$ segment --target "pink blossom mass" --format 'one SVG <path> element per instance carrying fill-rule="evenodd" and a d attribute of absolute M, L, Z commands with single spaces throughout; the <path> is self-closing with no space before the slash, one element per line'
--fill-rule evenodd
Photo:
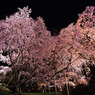
<path fill-rule="evenodd" d="M 71 84 L 72 82 L 72 85 L 76 86 L 76 83 L 88 85 L 87 79 L 82 78 L 89 75 L 91 71 L 89 67 L 89 65 L 95 65 L 95 7 L 93 6 L 87 6 L 85 10 L 81 13 L 77 16 L 79 16 L 77 21 L 74 25 L 74 23 L 69 24 L 66 28 L 62 28 L 57 36 L 52 36 L 50 31 L 47 28 L 42 17 L 40 17 L 40 16 L 35 19 L 34 19 L 29 15 L 33 12 L 27 6 L 22 9 L 18 7 L 18 12 L 15 13 L 4 19 L 6 20 L 0 20 L 0 50 L 2 50 L 2 52 L 6 51 L 7 53 L 7 59 L 5 59 L 8 65 L 11 69 L 12 70 L 7 71 L 6 76 L 7 82 L 7 86 L 10 85 L 15 87 L 17 92 L 23 85 L 25 85 L 31 83 L 31 84 L 35 83 L 39 84 L 43 83 L 48 85 L 51 83 L 62 86 L 70 81 Z M 86 73 L 84 76 L 83 71 L 83 65 Z M 1 57 L 2 61 L 4 61 L 3 56 Z"/>

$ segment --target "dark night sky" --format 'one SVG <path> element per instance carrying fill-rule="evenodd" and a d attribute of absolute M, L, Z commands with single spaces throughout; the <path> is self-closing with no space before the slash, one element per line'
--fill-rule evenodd
<path fill-rule="evenodd" d="M 0 20 L 5 19 L 5 17 L 10 15 L 16 12 L 18 7 L 22 8 L 26 6 L 30 6 L 28 7 L 32 9 L 32 12 L 31 17 L 35 18 L 34 19 L 39 16 L 41 16 L 45 21 L 45 23 L 48 29 L 49 30 L 53 32 L 60 31 L 61 28 L 67 27 L 70 23 L 75 22 L 77 21 L 78 17 L 78 13 L 80 13 L 84 11 L 86 6 L 95 6 L 95 0 L 10 0 L 12 1 L 8 0 L 1 0 L 0 5 Z"/>

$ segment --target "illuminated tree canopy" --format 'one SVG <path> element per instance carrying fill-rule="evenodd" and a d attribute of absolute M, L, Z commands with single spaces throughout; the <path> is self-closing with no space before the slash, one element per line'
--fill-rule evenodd
<path fill-rule="evenodd" d="M 79 14 L 79 17 L 76 24 L 72 23 L 65 28 L 61 29 L 59 35 L 55 36 L 51 36 L 51 35 L 50 31 L 48 31 L 45 25 L 44 21 L 41 17 L 37 17 L 36 21 L 34 19 L 30 17 L 31 9 L 28 9 L 28 7 L 24 7 L 23 9 L 19 8 L 18 7 L 19 11 L 9 17 L 6 17 L 6 19 L 0 21 L 0 50 L 6 51 L 7 53 L 7 62 L 11 69 L 10 76 L 12 78 L 6 77 L 9 79 L 7 83 L 9 83 L 6 85 L 15 85 L 16 91 L 18 91 L 22 84 L 25 84 L 31 82 L 31 83 L 35 82 L 40 83 L 48 83 L 53 82 L 54 84 L 54 78 L 56 81 L 56 85 L 58 84 L 62 85 L 66 80 L 65 80 L 67 77 L 67 81 L 72 80 L 76 83 L 76 82 L 81 83 L 83 83 L 79 81 L 83 81 L 80 79 L 84 76 L 83 71 L 83 65 L 86 72 L 86 75 L 89 75 L 90 71 L 89 64 L 95 65 L 95 7 L 91 6 L 92 7 L 87 6 L 85 11 L 82 12 L 84 13 Z"/>

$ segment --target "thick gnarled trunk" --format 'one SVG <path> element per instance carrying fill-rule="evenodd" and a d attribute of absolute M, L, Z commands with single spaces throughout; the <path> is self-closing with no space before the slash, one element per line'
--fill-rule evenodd
<path fill-rule="evenodd" d="M 21 87 L 20 88 L 17 84 L 16 87 L 16 92 L 19 92 L 17 93 L 22 92 Z"/>

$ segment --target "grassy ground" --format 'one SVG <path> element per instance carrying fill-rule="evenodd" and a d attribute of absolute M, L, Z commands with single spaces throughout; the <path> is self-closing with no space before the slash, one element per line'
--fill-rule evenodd
<path fill-rule="evenodd" d="M 0 95 L 15 95 L 15 94 L 8 92 L 0 91 Z"/>
<path fill-rule="evenodd" d="M 6 92 L 0 91 L 0 95 L 56 95 L 56 93 L 54 92 L 49 93 L 51 94 L 47 93 L 31 93 L 33 92 L 29 93 L 21 93 L 19 94 Z M 59 93 L 58 91 L 57 95 L 61 95 L 60 91 Z"/>
<path fill-rule="evenodd" d="M 23 93 L 23 95 L 56 95 L 56 93 L 54 92 L 49 93 L 51 94 L 47 93 Z M 59 93 L 58 91 L 57 95 L 61 95 L 60 91 Z"/>

